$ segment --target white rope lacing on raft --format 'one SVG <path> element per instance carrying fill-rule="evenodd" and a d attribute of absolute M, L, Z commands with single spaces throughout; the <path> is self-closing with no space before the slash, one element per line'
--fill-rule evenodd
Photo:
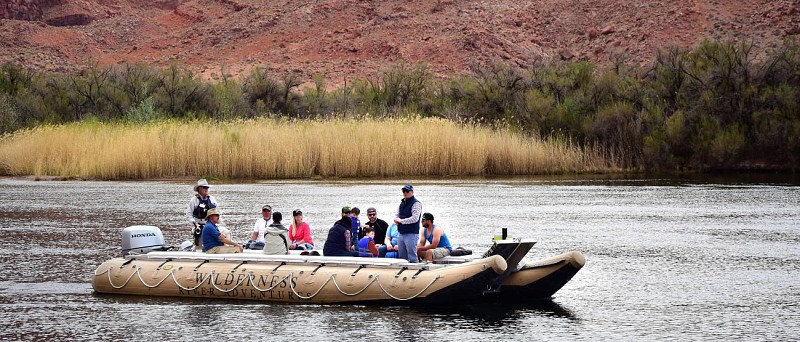
<path fill-rule="evenodd" d="M 254 279 L 255 278 L 252 271 L 249 275 L 249 280 L 252 287 L 257 290 L 261 292 L 265 292 L 270 291 L 279 285 L 291 276 L 292 276 L 292 271 L 274 285 L 266 289 L 262 289 L 256 286 Z"/>
<path fill-rule="evenodd" d="M 378 281 L 379 275 L 374 276 L 363 288 L 353 293 L 349 293 L 341 289 L 336 279 L 335 274 L 331 274 L 319 288 L 312 295 L 304 296 L 297 292 L 294 284 L 291 280 L 293 277 L 293 272 L 289 273 L 270 287 L 264 289 L 260 288 L 256 285 L 254 273 L 250 272 L 247 277 L 244 277 L 231 288 L 226 290 L 219 287 L 212 280 L 211 284 L 215 289 L 224 293 L 230 292 L 241 286 L 247 279 L 253 288 L 261 292 L 269 292 L 289 278 L 288 282 L 293 293 L 300 299 L 311 299 L 318 295 L 329 282 L 333 281 L 334 287 L 342 294 L 346 296 L 356 296 L 362 293 L 370 286 L 376 282 L 382 291 L 390 297 L 396 300 L 404 301 L 414 299 L 430 288 L 442 275 L 437 275 L 422 289 L 417 293 L 408 297 L 399 297 L 392 294 Z M 145 282 L 140 272 L 141 268 L 136 268 L 125 281 L 122 285 L 115 285 L 112 281 L 112 266 L 100 273 L 94 272 L 95 277 L 100 276 L 107 272 L 109 283 L 114 289 L 120 289 L 126 286 L 134 276 L 138 275 L 139 279 L 143 285 L 149 288 L 154 288 L 159 286 L 167 279 L 171 277 L 176 285 L 180 288 L 186 291 L 193 291 L 201 286 L 211 277 L 216 273 L 213 270 L 199 281 L 196 286 L 190 287 L 182 285 L 178 280 L 175 274 L 175 269 L 170 270 L 168 274 L 155 284 L 149 284 Z"/>

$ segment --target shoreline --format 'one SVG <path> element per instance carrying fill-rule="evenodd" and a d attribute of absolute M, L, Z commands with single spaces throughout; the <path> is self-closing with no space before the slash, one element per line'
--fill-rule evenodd
<path fill-rule="evenodd" d="M 740 184 L 764 184 L 800 186 L 800 174 L 789 172 L 746 172 L 731 171 L 714 173 L 688 172 L 653 173 L 639 172 L 546 174 L 509 176 L 503 175 L 486 176 L 396 177 L 317 177 L 260 179 L 256 178 L 211 178 L 213 183 L 222 184 L 287 183 L 319 182 L 326 183 L 336 183 L 381 182 L 402 184 L 410 181 L 420 183 L 435 183 L 447 181 L 462 182 L 466 181 L 509 182 L 540 182 L 544 185 L 577 185 L 601 183 L 617 184 L 668 185 L 692 183 L 733 185 Z M 43 182 L 163 182 L 194 184 L 199 177 L 180 176 L 131 179 L 100 179 L 69 177 L 24 175 L 22 176 L 0 176 L 0 180 Z"/>

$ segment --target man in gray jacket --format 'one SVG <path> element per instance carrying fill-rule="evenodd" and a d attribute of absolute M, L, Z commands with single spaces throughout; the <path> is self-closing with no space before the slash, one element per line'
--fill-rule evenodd
<path fill-rule="evenodd" d="M 288 229 L 281 223 L 282 219 L 282 215 L 279 211 L 272 214 L 272 224 L 266 227 L 264 235 L 264 246 L 263 253 L 271 255 L 282 255 L 289 254 L 289 248 Z"/>

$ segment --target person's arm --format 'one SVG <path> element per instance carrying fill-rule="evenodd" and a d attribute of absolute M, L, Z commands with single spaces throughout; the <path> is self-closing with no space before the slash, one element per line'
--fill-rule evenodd
<path fill-rule="evenodd" d="M 347 251 L 353 251 L 353 247 L 351 244 L 351 234 L 350 229 L 346 229 L 344 233 L 345 243 L 345 247 Z"/>
<path fill-rule="evenodd" d="M 424 251 L 434 249 L 438 247 L 438 245 L 440 238 L 442 234 L 442 230 L 438 228 L 434 228 L 433 235 L 431 243 L 426 246 L 418 246 L 418 251 Z M 423 235 L 422 242 L 424 242 L 424 237 Z"/>
<path fill-rule="evenodd" d="M 193 196 L 190 200 L 187 208 L 185 212 L 185 216 L 190 224 L 193 226 L 197 225 L 193 215 L 194 208 L 196 207 L 195 201 L 197 196 Z"/>
<path fill-rule="evenodd" d="M 368 247 L 374 257 L 375 257 L 379 256 L 379 252 L 374 242 L 375 241 L 370 241 Z"/>
<path fill-rule="evenodd" d="M 387 250 L 392 250 L 391 238 L 387 231 L 387 234 L 384 240 L 384 243 L 387 248 Z"/>
<path fill-rule="evenodd" d="M 220 233 L 219 238 L 220 241 L 224 243 L 222 244 L 234 246 L 241 247 L 241 244 L 235 242 L 231 240 L 224 234 Z"/>
<path fill-rule="evenodd" d="M 399 223 L 402 224 L 408 224 L 413 223 L 419 221 L 419 218 L 421 214 L 421 204 L 420 202 L 416 202 L 412 207 L 412 212 L 410 217 L 402 219 L 399 219 Z"/>
<path fill-rule="evenodd" d="M 295 236 L 296 240 L 294 244 L 298 245 L 306 243 L 306 239 L 309 234 L 310 236 L 310 227 L 306 222 L 302 222 L 300 226 L 295 228 Z"/>
<path fill-rule="evenodd" d="M 210 195 L 208 195 L 209 201 L 211 205 L 215 208 L 219 207 L 219 204 L 214 196 Z"/>
<path fill-rule="evenodd" d="M 257 239 L 259 235 L 259 224 L 258 224 L 260 220 L 257 220 L 254 224 L 254 228 L 252 233 L 251 234 L 251 240 L 257 240 Z"/>
<path fill-rule="evenodd" d="M 425 246 L 426 240 L 424 236 L 424 229 L 422 229 L 419 234 L 419 238 L 417 246 L 417 249 L 418 251 L 423 250 L 424 246 Z"/>

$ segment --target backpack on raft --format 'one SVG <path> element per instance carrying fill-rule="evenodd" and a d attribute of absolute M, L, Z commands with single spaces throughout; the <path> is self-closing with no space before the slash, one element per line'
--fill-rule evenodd
<path fill-rule="evenodd" d="M 460 256 L 471 255 L 472 253 L 472 251 L 464 248 L 462 247 L 457 247 L 450 252 L 450 256 Z"/>

